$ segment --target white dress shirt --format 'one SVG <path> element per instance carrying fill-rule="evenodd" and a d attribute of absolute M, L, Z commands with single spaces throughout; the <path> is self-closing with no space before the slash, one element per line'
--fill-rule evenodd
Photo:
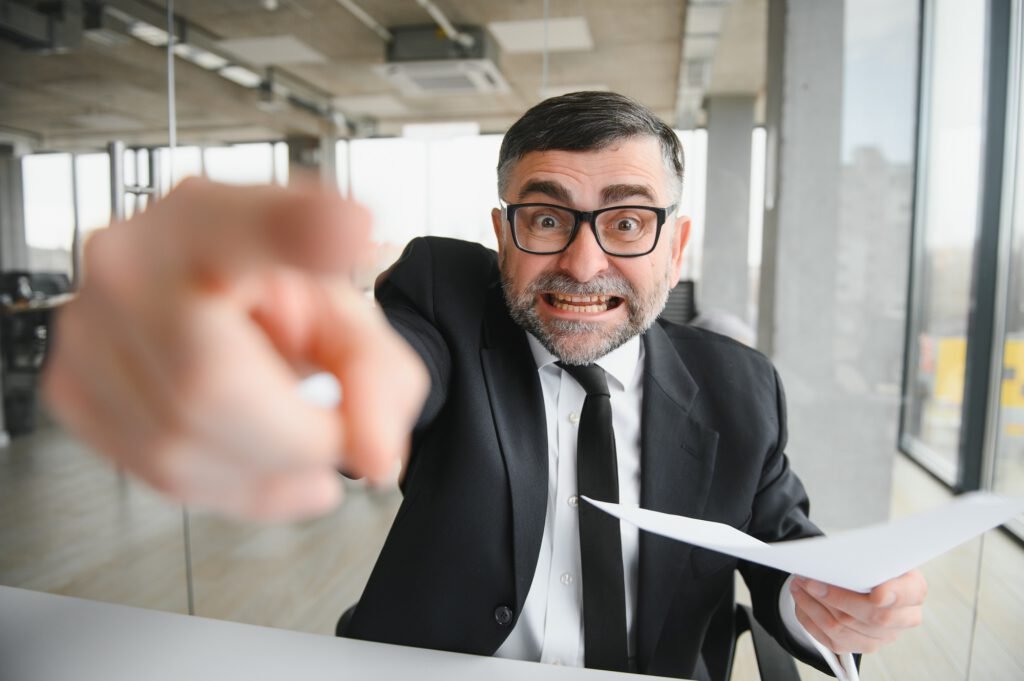
<path fill-rule="evenodd" d="M 548 492 L 544 529 L 535 572 L 522 612 L 514 628 L 495 655 L 499 657 L 584 667 L 584 647 L 576 463 L 578 425 L 586 394 L 582 387 L 556 364 L 557 360 L 532 334 L 527 334 L 542 386 L 546 419 L 548 451 Z M 612 410 L 619 483 L 619 504 L 640 506 L 640 436 L 644 347 L 637 336 L 595 362 L 607 373 Z M 620 523 L 622 544 L 629 657 L 636 656 L 635 615 L 638 589 L 639 529 L 628 523 Z M 810 649 L 819 651 L 840 680 L 856 681 L 856 669 L 849 654 L 840 659 L 812 639 L 796 618 L 788 581 L 780 593 L 779 604 L 783 620 L 792 635 Z"/>
<path fill-rule="evenodd" d="M 538 367 L 545 404 L 548 450 L 548 497 L 544 530 L 535 573 L 523 610 L 514 629 L 495 654 L 500 657 L 584 667 L 581 575 L 576 468 L 577 429 L 586 392 L 574 379 L 555 364 L 559 360 L 528 334 L 531 349 Z M 642 371 L 643 347 L 637 336 L 595 362 L 607 372 L 616 447 L 620 503 L 638 506 L 640 491 L 640 408 L 642 397 Z M 632 525 L 621 523 L 629 655 L 634 656 L 639 550 L 639 529 Z"/>

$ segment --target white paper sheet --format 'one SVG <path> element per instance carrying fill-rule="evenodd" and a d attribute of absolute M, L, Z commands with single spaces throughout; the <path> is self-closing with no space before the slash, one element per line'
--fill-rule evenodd
<path fill-rule="evenodd" d="M 948 505 L 886 523 L 821 537 L 769 544 L 760 541 L 728 525 L 583 498 L 608 513 L 650 532 L 848 589 L 866 593 L 879 584 L 906 572 L 974 537 L 1024 512 L 1024 499 L 976 492 L 962 495 Z"/>

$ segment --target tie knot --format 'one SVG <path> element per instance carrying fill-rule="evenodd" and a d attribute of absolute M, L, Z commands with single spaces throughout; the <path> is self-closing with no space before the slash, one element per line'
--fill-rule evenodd
<path fill-rule="evenodd" d="M 601 367 L 595 364 L 581 365 L 569 365 L 562 362 L 557 362 L 557 365 L 572 376 L 584 389 L 588 396 L 593 395 L 599 395 L 610 396 L 610 394 L 607 382 L 606 373 Z"/>

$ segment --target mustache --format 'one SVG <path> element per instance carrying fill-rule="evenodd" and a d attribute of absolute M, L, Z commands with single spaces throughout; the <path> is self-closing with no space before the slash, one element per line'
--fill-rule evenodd
<path fill-rule="evenodd" d="M 541 292 L 552 292 L 570 295 L 607 295 L 625 298 L 631 298 L 635 296 L 635 290 L 628 280 L 621 275 L 609 272 L 600 275 L 586 282 L 580 282 L 563 273 L 548 272 L 542 274 L 529 285 L 524 293 L 531 295 Z"/>

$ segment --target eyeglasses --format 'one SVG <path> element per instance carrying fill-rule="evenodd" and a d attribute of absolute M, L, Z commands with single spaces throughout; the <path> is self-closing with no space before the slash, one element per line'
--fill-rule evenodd
<path fill-rule="evenodd" d="M 555 254 L 565 251 L 576 237 L 583 222 L 589 223 L 599 246 L 608 255 L 619 257 L 639 257 L 651 253 L 655 248 L 667 216 L 675 210 L 676 204 L 663 208 L 644 206 L 614 206 L 592 211 L 580 211 L 552 204 L 540 203 L 505 204 L 501 202 L 504 206 L 515 245 L 524 252 L 542 255 Z"/>

